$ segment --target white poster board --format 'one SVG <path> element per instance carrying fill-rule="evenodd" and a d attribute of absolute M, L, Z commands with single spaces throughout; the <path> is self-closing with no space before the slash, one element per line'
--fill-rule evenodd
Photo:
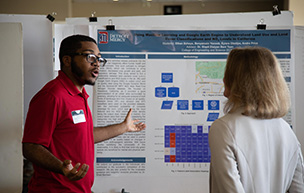
<path fill-rule="evenodd" d="M 139 118 L 147 123 L 148 127 L 144 133 L 136 136 L 128 135 L 105 143 L 100 147 L 96 146 L 96 180 L 93 188 L 94 192 L 114 193 L 119 192 L 124 188 L 132 193 L 151 192 L 208 192 L 208 163 L 172 163 L 175 159 L 166 162 L 166 155 L 175 154 L 174 150 L 165 147 L 166 126 L 182 127 L 188 125 L 195 134 L 199 129 L 208 132 L 208 125 L 204 126 L 201 121 L 193 116 L 193 112 L 180 111 L 177 105 L 173 105 L 177 115 L 164 115 L 165 111 L 145 111 L 144 116 L 140 105 L 142 101 L 126 101 L 120 106 L 114 102 L 120 103 L 120 99 L 111 102 L 103 101 L 93 104 L 95 124 L 110 124 L 116 122 L 129 106 L 135 108 L 134 118 Z M 256 26 L 263 18 L 268 30 L 288 30 L 289 43 L 288 52 L 280 51 L 276 54 L 286 54 L 287 58 L 281 58 L 286 68 L 287 77 L 292 94 L 293 107 L 288 118 L 289 123 L 295 127 L 302 120 L 297 120 L 297 124 L 295 124 L 294 108 L 297 102 L 294 98 L 294 77 L 293 38 L 293 20 L 291 12 L 284 12 L 280 15 L 274 17 L 271 12 L 263 12 L 259 13 L 242 13 L 198 15 L 162 16 L 99 18 L 97 23 L 90 23 L 87 18 L 75 18 L 67 19 L 67 23 L 75 30 L 79 24 L 88 26 L 88 32 L 83 33 L 93 37 L 99 42 L 100 38 L 97 34 L 97 29 L 104 30 L 111 18 L 117 30 L 125 31 L 111 37 L 119 39 L 127 36 L 128 30 L 135 38 L 133 42 L 139 41 L 141 35 L 135 35 L 135 30 L 168 30 L 174 33 L 179 30 L 222 30 L 226 31 L 233 30 L 256 30 Z M 147 76 L 138 82 L 143 82 L 147 91 L 145 100 L 149 103 L 158 100 L 159 104 L 154 105 L 156 109 L 168 108 L 170 99 L 162 100 L 163 89 L 180 87 L 182 91 L 178 97 L 188 98 L 193 97 L 187 90 L 192 88 L 182 84 L 188 81 L 186 74 L 195 74 L 195 68 L 174 68 L 175 64 L 179 63 L 183 66 L 196 62 L 194 58 L 190 58 L 186 61 L 169 60 L 161 57 L 154 60 L 143 60 L 138 52 L 138 58 L 129 59 L 134 53 L 123 51 L 111 50 L 104 51 L 102 44 L 100 49 L 109 59 L 109 67 L 112 71 L 106 71 L 102 76 L 108 77 L 113 76 L 118 79 L 122 77 L 127 83 L 129 76 L 122 72 L 131 72 L 128 66 L 136 64 L 146 65 L 145 72 L 135 71 L 135 78 L 143 74 Z M 145 155 L 137 151 L 112 151 L 113 155 L 106 148 L 116 148 L 114 144 L 131 141 L 140 147 L 144 142 Z M 94 93 L 94 97 L 111 94 L 102 89 Z M 172 77 L 176 81 L 168 82 L 161 82 L 162 75 Z M 180 108 L 192 108 L 191 104 L 182 100 L 180 104 Z M 101 85 L 110 84 L 111 78 L 104 81 Z M 170 123 L 171 117 L 183 117 Z M 221 96 L 217 96 L 219 103 L 214 102 L 222 106 Z M 98 110 L 107 113 L 98 117 Z M 207 98 L 203 108 L 209 108 L 207 104 Z M 218 93 L 222 90 L 219 81 Z M 198 108 L 203 104 L 197 100 Z M 177 104 L 178 100 L 173 100 L 173 104 Z M 102 109 L 103 105 L 110 109 Z M 272 31 L 277 34 L 282 31 Z M 150 164 L 156 160 L 157 164 Z M 161 131 L 157 136 L 156 131 Z M 126 109 L 120 108 L 124 105 Z M 222 115 L 220 110 L 218 116 Z M 115 69 L 115 62 L 118 67 Z M 133 142 L 138 140 L 142 142 Z M 165 172 L 170 170 L 169 174 Z M 134 173 L 130 172 L 135 169 Z M 142 53 L 147 57 L 146 53 Z M 116 153 L 116 157 L 112 156 Z M 154 156 L 157 154 L 162 156 Z"/>
<path fill-rule="evenodd" d="M 24 65 L 24 116 L 25 119 L 27 112 L 30 100 L 44 85 L 47 82 L 53 78 L 53 52 L 52 25 L 51 21 L 48 20 L 45 15 L 12 15 L 0 14 L 0 22 L 6 22 L 21 23 L 23 31 L 23 45 L 24 51 L 23 55 Z"/>
<path fill-rule="evenodd" d="M 304 79 L 304 26 L 298 26 L 294 27 L 294 53 L 295 62 L 294 60 L 295 68 L 294 67 L 295 75 L 295 94 L 294 98 L 295 104 L 294 102 L 295 114 L 295 122 L 296 134 L 302 146 L 302 154 L 304 154 L 304 122 L 303 118 L 304 112 L 304 104 L 303 100 L 304 96 L 304 89 L 303 85 Z"/>
<path fill-rule="evenodd" d="M 281 11 L 280 15 L 273 16 L 272 12 L 270 11 L 268 12 L 258 12 L 236 13 L 210 14 L 177 15 L 165 16 L 140 16 L 118 17 L 98 17 L 96 22 L 89 22 L 89 18 L 67 18 L 66 21 L 67 24 L 81 25 L 98 25 L 104 27 L 109 24 L 115 25 L 116 29 L 124 29 L 153 28 L 163 27 L 168 28 L 175 28 L 186 27 L 211 29 L 224 26 L 234 28 L 244 27 L 248 27 L 252 29 L 256 29 L 256 25 L 263 20 L 267 27 L 280 26 L 293 26 L 293 13 L 289 11 Z"/>
<path fill-rule="evenodd" d="M 2 175 L 0 187 L 0 192 L 22 192 L 23 166 L 22 146 L 21 144 L 24 122 L 27 112 L 30 100 L 39 89 L 43 87 L 45 83 L 53 78 L 53 56 L 52 23 L 43 15 L 14 15 L 0 14 L 1 36 L 1 45 L 3 45 L 1 49 L 1 91 L 1 124 L 0 131 L 1 135 L 0 145 L 1 163 L 3 174 L 10 174 L 8 175 Z M 9 21 L 10 25 L 6 25 Z"/>
<path fill-rule="evenodd" d="M 210 154 L 208 139 L 209 128 L 214 120 L 223 115 L 223 107 L 226 100 L 223 95 L 224 85 L 222 81 L 228 52 L 234 47 L 257 46 L 267 47 L 275 53 L 282 65 L 283 73 L 291 90 L 293 86 L 292 81 L 293 74 L 291 66 L 292 62 L 291 53 L 291 29 L 255 30 L 241 29 L 237 30 L 224 27 L 220 30 L 171 30 L 118 30 L 114 31 L 96 30 L 98 45 L 104 57 L 108 59 L 108 64 L 102 69 L 95 89 L 94 116 L 95 124 L 100 126 L 117 123 L 121 121 L 130 107 L 134 109 L 133 117 L 147 123 L 147 130 L 139 133 L 126 134 L 96 145 L 96 163 L 95 172 L 96 182 L 93 190 L 97 192 L 110 192 L 113 188 L 116 192 L 122 188 L 135 193 L 146 192 L 181 193 L 189 191 L 196 193 L 209 191 L 208 186 Z M 292 112 L 284 119 L 293 126 Z"/>
<path fill-rule="evenodd" d="M 1 102 L 0 115 L 0 156 L 1 154 L 0 162 L 2 175 L 0 177 L 0 192 L 22 192 L 23 161 L 21 145 L 23 118 L 23 48 L 22 27 L 21 23 L 0 23 L 0 44 L 3 45 L 0 49 L 0 63 L 1 67 L 0 76 L 0 85 L 1 93 L 0 98 Z"/>

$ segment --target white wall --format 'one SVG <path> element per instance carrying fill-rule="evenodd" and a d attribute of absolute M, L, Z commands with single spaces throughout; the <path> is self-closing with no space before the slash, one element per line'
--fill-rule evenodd
<path fill-rule="evenodd" d="M 25 0 L 0 0 L 0 13 L 5 14 L 33 14 L 46 15 L 53 12 L 57 12 L 56 21 L 63 21 L 68 17 L 90 17 L 93 12 L 96 12 L 97 17 L 128 16 L 159 15 L 164 15 L 164 5 L 182 5 L 182 10 L 183 14 L 195 14 L 218 13 L 241 12 L 271 11 L 273 4 L 279 4 L 280 10 L 287 10 L 287 6 L 283 2 L 288 0 L 267 0 L 262 1 L 250 0 L 245 1 L 243 0 L 237 0 L 229 1 L 225 0 L 209 1 L 189 1 L 185 0 L 184 2 L 177 1 L 159 2 L 157 0 L 147 3 L 146 1 L 140 0 L 128 2 L 121 0 L 118 2 L 101 2 L 93 0 L 89 0 L 86 2 L 82 2 L 71 0 Z"/>
<path fill-rule="evenodd" d="M 1 169 L 0 182 L 0 192 L 20 193 L 22 190 L 23 162 L 21 147 L 22 130 L 23 120 L 23 57 L 22 34 L 22 27 L 21 23 L 0 23 L 0 46 L 0 63 L 1 67 L 0 76 L 0 86 L 1 92 L 0 99 L 1 103 L 0 114 L 0 165 Z"/>
<path fill-rule="evenodd" d="M 304 26 L 304 10 L 303 12 L 304 4 L 304 0 L 289 0 L 289 10 L 291 10 L 294 14 L 294 25 L 297 26 Z"/>

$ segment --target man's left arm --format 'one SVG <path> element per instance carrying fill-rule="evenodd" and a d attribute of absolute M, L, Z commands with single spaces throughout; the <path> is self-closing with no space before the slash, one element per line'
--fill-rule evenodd
<path fill-rule="evenodd" d="M 107 140 L 125 133 L 128 132 L 138 132 L 144 130 L 146 127 L 146 125 L 138 120 L 132 120 L 132 109 L 130 109 L 124 121 L 120 123 L 103 127 L 94 127 L 94 142 L 97 143 Z"/>

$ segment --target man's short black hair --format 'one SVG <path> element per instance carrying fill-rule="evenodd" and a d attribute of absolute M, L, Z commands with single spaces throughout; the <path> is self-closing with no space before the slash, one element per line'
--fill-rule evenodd
<path fill-rule="evenodd" d="M 69 55 L 74 53 L 79 49 L 82 47 L 81 42 L 88 41 L 88 42 L 92 42 L 96 44 L 97 44 L 95 40 L 92 38 L 88 36 L 84 35 L 81 35 L 77 34 L 79 35 L 74 35 L 67 37 L 63 40 L 62 41 L 60 46 L 59 55 L 60 65 L 62 69 L 63 64 L 64 66 L 62 59 L 65 55 Z"/>

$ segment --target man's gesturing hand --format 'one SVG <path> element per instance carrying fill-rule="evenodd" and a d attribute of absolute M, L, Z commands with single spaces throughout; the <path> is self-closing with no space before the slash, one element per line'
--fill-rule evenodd
<path fill-rule="evenodd" d="M 138 132 L 144 130 L 146 128 L 146 124 L 145 124 L 141 122 L 137 119 L 136 120 L 132 120 L 132 110 L 131 108 L 128 112 L 126 117 L 124 121 L 125 124 L 127 129 L 127 132 Z M 138 121 L 139 123 L 137 123 Z"/>
<path fill-rule="evenodd" d="M 80 166 L 82 164 L 78 163 L 73 167 L 72 162 L 71 160 L 65 160 L 63 163 L 62 170 L 64 175 L 70 179 L 72 181 L 80 180 L 81 179 L 87 174 L 89 167 L 87 164 L 83 164 L 81 167 Z M 80 167 L 80 168 L 79 170 L 79 166 Z"/>

